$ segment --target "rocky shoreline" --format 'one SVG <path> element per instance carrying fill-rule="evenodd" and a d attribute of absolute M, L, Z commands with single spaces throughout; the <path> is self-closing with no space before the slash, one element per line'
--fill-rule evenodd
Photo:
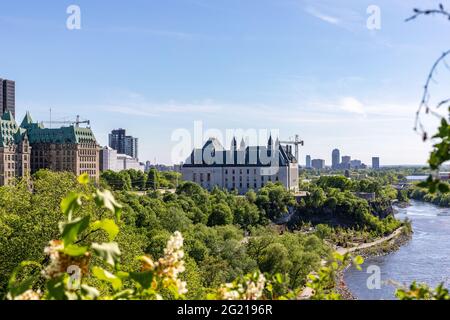
<path fill-rule="evenodd" d="M 398 250 L 402 246 L 411 240 L 412 232 L 409 232 L 405 227 L 397 236 L 382 243 L 374 246 L 353 251 L 352 254 L 361 256 L 365 259 L 381 256 L 387 255 Z M 346 284 L 344 279 L 344 275 L 348 268 L 352 266 L 348 266 L 347 268 L 339 273 L 336 278 L 336 291 L 341 295 L 342 299 L 347 300 L 357 300 L 355 296 L 351 292 Z"/>

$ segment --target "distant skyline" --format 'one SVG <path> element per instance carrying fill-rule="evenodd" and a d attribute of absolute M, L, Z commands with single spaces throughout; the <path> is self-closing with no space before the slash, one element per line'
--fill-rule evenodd
<path fill-rule="evenodd" d="M 35 120 L 48 122 L 52 108 L 52 120 L 74 120 L 77 114 L 90 121 L 99 144 L 108 145 L 108 132 L 120 127 L 139 140 L 139 160 L 170 164 L 172 147 L 177 143 L 171 141 L 172 131 L 182 128 L 193 131 L 195 121 L 203 121 L 205 129 L 278 129 L 283 140 L 299 134 L 306 144 L 300 150 L 300 164 L 304 165 L 307 154 L 331 164 L 331 151 L 336 148 L 369 165 L 373 156 L 380 157 L 382 166 L 402 164 L 415 165 L 425 164 L 432 146 L 413 132 L 415 113 L 421 98 L 423 84 L 433 62 L 448 46 L 449 21 L 439 17 L 424 17 L 405 24 L 404 19 L 410 16 L 414 7 L 426 8 L 437 7 L 440 1 L 364 0 L 328 1 L 318 0 L 178 0 L 156 1 L 131 0 L 125 3 L 102 0 L 92 1 L 35 1 L 16 0 L 2 3 L 0 13 L 0 37 L 7 50 L 0 50 L 0 78 L 16 80 L 16 117 L 20 122 L 28 109 Z M 81 30 L 67 30 L 66 25 L 66 9 L 71 3 L 81 7 Z M 366 27 L 367 7 L 377 5 L 381 11 L 381 30 L 370 30 Z M 447 98 L 445 90 L 450 80 L 443 68 L 432 88 L 433 99 Z M 427 128 L 433 132 L 436 120 L 426 119 Z"/>

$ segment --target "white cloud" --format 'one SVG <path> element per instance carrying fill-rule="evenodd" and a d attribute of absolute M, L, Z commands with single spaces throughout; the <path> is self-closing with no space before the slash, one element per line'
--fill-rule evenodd
<path fill-rule="evenodd" d="M 337 25 L 341 23 L 341 21 L 340 19 L 323 13 L 313 7 L 307 7 L 305 10 L 306 12 L 315 17 L 325 22 L 332 24 Z"/>
<path fill-rule="evenodd" d="M 341 110 L 351 113 L 359 114 L 364 115 L 365 113 L 364 106 L 360 101 L 353 97 L 345 97 L 340 99 L 339 104 Z"/>

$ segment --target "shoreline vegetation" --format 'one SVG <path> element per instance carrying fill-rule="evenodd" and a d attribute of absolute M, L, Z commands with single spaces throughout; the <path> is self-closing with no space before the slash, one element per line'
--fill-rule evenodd
<path fill-rule="evenodd" d="M 226 190 L 215 189 L 208 191 L 193 183 L 181 182 L 173 192 L 162 193 L 157 189 L 159 177 L 157 172 L 150 172 L 147 181 L 150 191 L 137 194 L 133 193 L 143 187 L 141 177 L 134 172 L 120 173 L 128 183 L 119 185 L 116 180 L 102 179 L 100 189 L 81 177 L 44 170 L 33 175 L 33 190 L 29 190 L 29 184 L 21 180 L 15 185 L 0 188 L 0 259 L 5 262 L 0 267 L 0 294 L 4 297 L 22 297 L 11 284 L 18 265 L 24 277 L 33 275 L 32 289 L 46 299 L 87 298 L 82 292 L 53 292 L 54 281 L 67 281 L 65 270 L 35 273 L 36 264 L 46 269 L 58 266 L 48 256 L 81 265 L 86 285 L 97 290 L 96 299 L 113 298 L 124 290 L 133 290 L 133 297 L 172 299 L 182 296 L 187 299 L 206 299 L 235 287 L 240 288 L 247 283 L 263 286 L 260 293 L 267 299 L 295 299 L 304 288 L 309 287 L 314 293 L 313 299 L 338 299 L 346 296 L 337 292 L 335 277 L 347 263 L 362 264 L 362 258 L 349 256 L 356 245 L 365 251 L 375 243 L 379 245 L 398 231 L 408 228 L 409 224 L 395 219 L 391 204 L 398 196 L 398 192 L 390 185 L 396 174 L 368 175 L 353 179 L 340 176 L 324 176 L 300 186 L 308 193 L 306 197 L 296 198 L 282 186 L 270 183 L 256 192 L 252 191 L 243 196 Z M 149 286 L 142 272 L 152 272 L 164 264 L 165 255 L 172 242 L 177 242 L 176 248 L 183 259 L 183 267 L 179 269 L 179 277 L 167 280 L 176 287 L 167 288 L 163 279 L 157 292 L 142 296 L 142 285 Z M 293 218 L 279 227 L 273 222 L 287 214 Z M 367 193 L 373 194 L 370 201 L 358 195 Z M 21 261 L 33 261 L 33 268 Z M 333 253 L 337 247 L 342 248 L 341 252 Z M 325 267 L 323 261 L 329 262 Z"/>

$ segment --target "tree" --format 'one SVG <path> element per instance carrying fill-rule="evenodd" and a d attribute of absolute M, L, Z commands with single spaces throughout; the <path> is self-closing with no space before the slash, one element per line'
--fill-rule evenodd
<path fill-rule="evenodd" d="M 233 222 L 233 215 L 230 208 L 229 207 L 225 202 L 221 202 L 212 206 L 212 211 L 208 219 L 208 226 L 218 226 L 230 224 Z"/>
<path fill-rule="evenodd" d="M 158 172 L 155 168 L 151 168 L 148 174 L 147 183 L 147 188 L 151 190 L 155 190 L 159 189 L 159 177 Z"/>

